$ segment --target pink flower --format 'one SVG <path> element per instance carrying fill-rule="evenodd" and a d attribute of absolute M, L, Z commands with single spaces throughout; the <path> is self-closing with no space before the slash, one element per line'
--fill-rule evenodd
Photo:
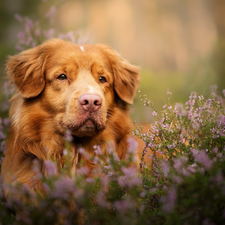
<path fill-rule="evenodd" d="M 126 213 L 127 211 L 134 208 L 135 207 L 133 203 L 130 199 L 125 199 L 123 200 L 119 200 L 115 201 L 115 203 L 114 204 L 117 211 L 122 214 Z"/>
<path fill-rule="evenodd" d="M 54 20 L 54 18 L 56 11 L 56 7 L 54 6 L 53 5 L 47 13 L 46 13 L 45 17 L 50 19 L 50 23 L 53 24 Z"/>
<path fill-rule="evenodd" d="M 89 169 L 86 167 L 81 167 L 76 170 L 77 174 L 81 175 L 85 175 L 84 176 L 88 174 L 89 173 Z"/>
<path fill-rule="evenodd" d="M 136 140 L 135 142 L 135 139 L 130 137 L 127 139 L 128 145 L 128 152 L 132 154 L 135 154 L 138 148 L 138 144 Z"/>
<path fill-rule="evenodd" d="M 5 155 L 6 147 L 5 141 L 2 141 L 1 144 L 1 150 Z"/>
<path fill-rule="evenodd" d="M 152 114 L 153 116 L 157 116 L 157 112 L 155 111 L 153 111 Z"/>
<path fill-rule="evenodd" d="M 96 196 L 96 201 L 98 205 L 104 208 L 108 208 L 108 202 L 106 200 L 106 196 L 104 191 L 100 190 L 99 190 Z"/>
<path fill-rule="evenodd" d="M 182 157 L 176 158 L 174 160 L 174 167 L 178 172 L 182 170 L 186 164 L 188 160 L 188 158 L 184 156 L 180 156 Z"/>
<path fill-rule="evenodd" d="M 128 168 L 124 167 L 121 169 L 124 174 L 125 175 L 120 176 L 118 179 L 118 184 L 122 187 L 126 187 L 130 188 L 134 186 L 137 186 L 141 184 L 141 179 L 138 175 L 138 172 L 136 168 Z"/>
<path fill-rule="evenodd" d="M 61 199 L 69 199 L 70 194 L 71 194 L 77 189 L 75 189 L 73 180 L 67 177 L 63 176 L 61 177 L 57 180 L 56 181 L 54 187 L 54 191 L 52 193 L 53 197 Z"/>
<path fill-rule="evenodd" d="M 201 164 L 204 168 L 204 169 L 209 170 L 211 168 L 212 164 L 212 162 L 208 156 L 204 151 L 201 151 L 193 149 L 191 150 L 194 156 L 196 162 Z"/>
<path fill-rule="evenodd" d="M 50 39 L 54 37 L 55 30 L 52 28 L 48 30 L 43 32 L 44 35 L 46 39 Z"/>
<path fill-rule="evenodd" d="M 99 145 L 95 146 L 97 145 L 93 146 L 93 148 L 95 149 L 94 153 L 95 151 L 95 154 L 100 155 L 102 155 L 101 147 Z"/>
<path fill-rule="evenodd" d="M 168 162 L 164 161 L 162 161 L 162 170 L 165 177 L 167 177 L 170 170 L 170 167 Z"/>
<path fill-rule="evenodd" d="M 47 176 L 51 177 L 52 176 L 58 175 L 58 170 L 55 162 L 54 162 L 50 160 L 46 160 L 45 159 L 44 164 L 47 174 Z"/>
<path fill-rule="evenodd" d="M 163 211 L 165 211 L 167 213 L 172 213 L 175 207 L 177 198 L 177 191 L 175 186 L 174 186 L 170 188 L 167 193 L 167 196 L 163 196 L 161 200 L 163 204 L 162 207 Z"/>
<path fill-rule="evenodd" d="M 20 16 L 22 15 L 16 14 L 13 16 L 20 22 L 24 21 L 22 20 L 24 19 Z"/>

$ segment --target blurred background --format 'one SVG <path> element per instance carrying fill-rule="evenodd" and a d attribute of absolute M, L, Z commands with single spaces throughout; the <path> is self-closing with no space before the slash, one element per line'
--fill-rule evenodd
<path fill-rule="evenodd" d="M 26 48 L 34 46 L 48 38 L 55 37 L 63 37 L 79 43 L 104 43 L 114 48 L 125 58 L 132 63 L 140 66 L 141 74 L 140 93 L 136 95 L 135 105 L 130 108 L 133 119 L 138 122 L 151 122 L 152 116 L 150 109 L 144 107 L 139 95 L 147 95 L 148 99 L 154 102 L 157 110 L 162 110 L 168 91 L 172 92 L 172 102 L 180 102 L 185 103 L 192 90 L 207 96 L 211 85 L 217 85 L 219 95 L 225 87 L 225 0 L 200 0 L 196 1 L 190 0 L 31 0 L 0 0 L 0 63 L 1 87 L 3 86 L 5 74 L 4 69 L 7 56 L 12 55 Z"/>

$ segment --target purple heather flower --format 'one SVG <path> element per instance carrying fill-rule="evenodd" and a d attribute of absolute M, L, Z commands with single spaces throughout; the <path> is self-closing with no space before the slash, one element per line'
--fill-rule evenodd
<path fill-rule="evenodd" d="M 179 116 L 186 116 L 187 113 L 183 106 L 184 105 L 180 103 L 176 103 L 175 105 L 175 109 L 176 109 Z"/>
<path fill-rule="evenodd" d="M 153 111 L 152 114 L 153 116 L 157 116 L 157 112 L 155 111 Z"/>
<path fill-rule="evenodd" d="M 223 183 L 222 182 L 224 181 L 224 179 L 223 175 L 221 171 L 219 171 L 214 178 L 215 182 L 219 185 Z"/>
<path fill-rule="evenodd" d="M 54 192 L 53 190 L 52 195 L 56 198 L 58 198 L 65 199 L 65 200 L 69 198 L 69 195 L 73 193 L 75 187 L 74 184 L 73 180 L 68 177 L 64 176 L 62 176 L 58 179 L 57 179 L 54 185 Z"/>
<path fill-rule="evenodd" d="M 32 221 L 29 214 L 29 211 L 23 208 L 21 209 L 23 210 L 18 211 L 16 215 L 16 218 L 17 222 L 21 223 L 22 224 L 29 224 L 31 225 L 32 223 Z"/>
<path fill-rule="evenodd" d="M 84 148 L 80 147 L 78 150 L 78 152 L 88 160 L 91 159 L 90 155 L 88 153 Z"/>
<path fill-rule="evenodd" d="M 117 211 L 123 215 L 129 210 L 134 208 L 135 207 L 133 202 L 129 199 L 125 199 L 123 200 L 119 200 L 115 201 L 114 205 Z"/>
<path fill-rule="evenodd" d="M 188 166 L 187 169 L 189 171 L 192 173 L 195 173 L 196 171 L 196 169 L 191 165 L 192 166 Z"/>
<path fill-rule="evenodd" d="M 102 174 L 100 178 L 102 186 L 102 188 L 106 190 L 108 188 L 109 182 L 109 177 L 107 175 L 103 174 Z"/>
<path fill-rule="evenodd" d="M 72 131 L 68 129 L 67 131 L 66 129 L 66 132 L 64 136 L 65 140 L 71 142 L 73 140 Z"/>
<path fill-rule="evenodd" d="M 222 159 L 223 155 L 223 153 L 221 152 L 217 154 L 217 158 Z"/>
<path fill-rule="evenodd" d="M 200 124 L 196 122 L 193 122 L 192 125 L 193 129 L 197 131 L 200 129 Z"/>
<path fill-rule="evenodd" d="M 137 186 L 141 184 L 141 180 L 139 176 L 138 177 L 138 172 L 136 168 L 128 168 L 125 167 L 121 168 L 121 169 L 124 174 L 119 177 L 118 178 L 118 182 L 121 187 L 126 187 L 130 188 L 134 186 Z"/>
<path fill-rule="evenodd" d="M 225 90 L 224 88 L 222 92 L 224 96 L 225 98 Z"/>
<path fill-rule="evenodd" d="M 104 191 L 103 190 L 99 190 L 96 196 L 96 199 L 95 199 L 98 205 L 104 208 L 108 208 L 109 205 L 108 204 L 106 200 L 106 196 Z"/>
<path fill-rule="evenodd" d="M 179 141 L 180 143 L 184 143 L 184 139 L 183 134 L 180 134 L 179 137 Z"/>
<path fill-rule="evenodd" d="M 42 186 L 47 194 L 51 192 L 51 188 L 50 187 L 47 183 L 43 182 L 42 185 Z"/>
<path fill-rule="evenodd" d="M 50 39 L 54 37 L 55 30 L 52 28 L 48 30 L 43 32 L 44 35 L 46 39 Z"/>
<path fill-rule="evenodd" d="M 165 211 L 167 213 L 172 213 L 175 207 L 176 202 L 177 198 L 177 190 L 175 186 L 174 186 L 170 188 L 167 193 L 167 196 L 163 196 L 161 199 L 162 203 L 163 203 L 162 207 L 163 211 Z"/>
<path fill-rule="evenodd" d="M 115 145 L 111 140 L 108 144 L 108 146 L 107 150 L 109 155 L 113 154 L 114 153 Z"/>
<path fill-rule="evenodd" d="M 80 175 L 84 175 L 84 176 L 88 174 L 89 173 L 89 169 L 86 167 L 81 167 L 77 169 L 76 168 L 76 173 Z"/>
<path fill-rule="evenodd" d="M 47 174 L 47 176 L 51 177 L 52 176 L 58 175 L 58 170 L 55 162 L 54 162 L 50 160 L 46 160 L 45 159 L 44 164 Z"/>
<path fill-rule="evenodd" d="M 1 150 L 5 155 L 6 147 L 5 141 L 2 141 L 1 144 Z"/>
<path fill-rule="evenodd" d="M 30 35 L 27 39 L 25 44 L 28 46 L 30 46 L 30 45 L 33 40 L 33 39 Z"/>
<path fill-rule="evenodd" d="M 50 17 L 54 16 L 54 15 L 56 11 L 56 7 L 54 6 L 52 6 L 49 11 L 45 14 L 45 17 L 49 18 Z"/>
<path fill-rule="evenodd" d="M 55 6 L 51 6 L 50 10 L 46 13 L 45 17 L 48 18 L 51 25 L 54 23 L 54 17 L 56 13 L 56 7 Z"/>
<path fill-rule="evenodd" d="M 85 180 L 89 183 L 93 183 L 94 181 L 94 179 L 92 178 L 88 178 Z"/>
<path fill-rule="evenodd" d="M 183 180 L 181 176 L 172 175 L 174 176 L 171 177 L 174 182 L 178 184 L 182 184 Z"/>
<path fill-rule="evenodd" d="M 71 42 L 75 43 L 76 41 L 74 35 L 74 33 L 72 31 L 67 33 L 67 37 Z"/>
<path fill-rule="evenodd" d="M 182 170 L 186 164 L 188 160 L 188 158 L 184 156 L 180 156 L 179 158 L 175 158 L 174 161 L 174 167 L 178 172 Z"/>
<path fill-rule="evenodd" d="M 22 20 L 24 19 L 20 16 L 22 15 L 16 14 L 13 16 L 20 22 L 24 21 Z"/>
<path fill-rule="evenodd" d="M 95 145 L 92 147 L 96 150 L 93 151 L 98 155 L 102 155 L 101 147 L 98 145 L 97 146 Z"/>
<path fill-rule="evenodd" d="M 22 51 L 23 49 L 20 45 L 16 45 L 15 48 L 17 51 Z"/>
<path fill-rule="evenodd" d="M 204 100 L 204 98 L 201 94 L 200 96 L 198 96 L 199 101 Z"/>
<path fill-rule="evenodd" d="M 145 190 L 143 191 L 138 195 L 141 197 L 142 198 L 146 197 L 147 193 Z M 153 188 L 149 190 L 152 192 L 150 193 L 155 193 L 153 192 L 157 191 L 157 188 Z M 154 189 L 154 190 L 153 191 L 153 189 Z"/>
<path fill-rule="evenodd" d="M 193 149 L 191 150 L 194 156 L 196 162 L 201 164 L 204 168 L 204 169 L 209 170 L 211 168 L 212 164 L 212 162 L 208 156 L 204 151 L 200 151 Z"/>
<path fill-rule="evenodd" d="M 36 47 L 37 46 L 36 42 L 32 42 L 31 47 L 32 48 Z"/>
<path fill-rule="evenodd" d="M 135 154 L 136 153 L 138 148 L 138 144 L 136 140 L 135 142 L 135 139 L 130 137 L 127 139 L 128 145 L 128 153 L 133 154 Z"/>
<path fill-rule="evenodd" d="M 41 166 L 39 161 L 37 160 L 33 160 L 32 170 L 34 171 L 36 176 L 38 179 L 42 179 L 43 175 L 41 171 Z"/>
<path fill-rule="evenodd" d="M 24 39 L 25 37 L 25 35 L 23 31 L 22 31 L 18 33 L 17 37 L 20 39 Z"/>
<path fill-rule="evenodd" d="M 25 27 L 26 32 L 29 33 L 33 27 L 34 25 L 33 21 L 32 20 L 27 18 L 26 22 Z"/>
<path fill-rule="evenodd" d="M 164 162 L 163 160 L 161 166 L 162 164 L 162 170 L 165 177 L 167 177 L 170 170 L 170 167 L 168 162 L 164 160 Z"/>
<path fill-rule="evenodd" d="M 218 148 L 216 147 L 214 148 L 213 148 L 212 152 L 215 153 L 219 152 L 218 151 Z"/>
<path fill-rule="evenodd" d="M 148 144 L 149 149 L 150 148 L 154 148 L 155 145 L 151 142 Z M 147 149 L 146 152 L 148 152 Z"/>
<path fill-rule="evenodd" d="M 3 122 L 6 127 L 8 127 L 10 123 L 10 119 L 9 118 L 5 118 L 4 117 Z"/>
<path fill-rule="evenodd" d="M 4 140 L 6 138 L 5 134 L 1 131 L 0 132 L 0 139 Z"/>
<path fill-rule="evenodd" d="M 37 28 L 34 33 L 37 38 L 41 33 L 41 32 L 39 28 Z"/>

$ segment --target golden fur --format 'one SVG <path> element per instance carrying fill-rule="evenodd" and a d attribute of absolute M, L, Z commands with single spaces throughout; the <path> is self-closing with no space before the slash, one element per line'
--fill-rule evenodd
<path fill-rule="evenodd" d="M 15 85 L 18 91 L 11 99 L 11 107 L 10 111 L 11 125 L 5 157 L 2 164 L 1 175 L 4 183 L 13 183 L 17 182 L 28 184 L 30 188 L 41 192 L 41 185 L 32 168 L 34 159 L 40 166 L 43 174 L 46 174 L 44 164 L 44 160 L 52 158 L 56 159 L 59 165 L 63 165 L 63 150 L 65 147 L 65 133 L 68 129 L 72 131 L 73 139 L 70 151 L 74 153 L 74 158 L 71 158 L 71 170 L 75 169 L 77 164 L 81 157 L 77 150 L 79 146 L 84 147 L 90 154 L 94 154 L 93 145 L 99 145 L 103 152 L 107 149 L 109 141 L 113 142 L 119 158 L 123 159 L 126 153 L 127 147 L 127 140 L 133 127 L 128 114 L 128 104 L 132 104 L 139 80 L 138 69 L 119 56 L 114 50 L 107 46 L 101 44 L 80 46 L 76 44 L 55 39 L 46 42 L 32 49 L 24 51 L 17 55 L 10 57 L 7 64 L 7 73 L 9 77 Z M 85 166 L 92 170 L 95 165 L 89 161 L 85 161 Z M 87 109 L 85 97 L 91 102 Z M 7 189 L 5 193 L 7 197 Z"/>

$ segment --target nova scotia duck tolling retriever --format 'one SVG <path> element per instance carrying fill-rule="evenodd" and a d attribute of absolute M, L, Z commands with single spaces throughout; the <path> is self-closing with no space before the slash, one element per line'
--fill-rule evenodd
<path fill-rule="evenodd" d="M 43 189 L 40 181 L 32 168 L 35 161 L 40 167 L 41 172 L 47 176 L 44 160 L 53 159 L 62 167 L 64 162 L 65 136 L 66 132 L 70 131 L 73 137 L 69 151 L 73 153 L 74 157 L 71 161 L 70 169 L 74 171 L 83 157 L 78 150 L 82 146 L 89 154 L 94 156 L 95 152 L 94 146 L 100 146 L 102 153 L 107 152 L 109 143 L 113 143 L 114 149 L 120 159 L 124 159 L 128 146 L 128 139 L 133 128 L 133 124 L 129 117 L 128 105 L 132 104 L 139 81 L 139 71 L 137 67 L 129 63 L 114 50 L 106 45 L 98 44 L 80 46 L 74 43 L 56 39 L 51 39 L 36 47 L 24 51 L 17 55 L 9 57 L 6 68 L 8 76 L 17 89 L 17 93 L 10 100 L 11 104 L 10 113 L 11 125 L 7 142 L 6 152 L 2 164 L 1 173 L 3 184 L 9 183 L 13 185 L 19 183 L 25 184 L 32 190 L 42 193 Z M 96 165 L 90 160 L 86 160 L 83 165 L 92 172 Z M 9 194 L 5 188 L 5 197 Z"/>

